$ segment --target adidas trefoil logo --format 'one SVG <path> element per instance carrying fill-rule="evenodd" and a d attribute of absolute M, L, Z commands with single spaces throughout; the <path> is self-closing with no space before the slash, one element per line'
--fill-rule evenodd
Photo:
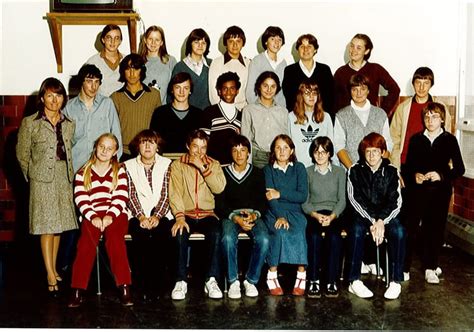
<path fill-rule="evenodd" d="M 300 129 L 302 134 L 303 134 L 304 137 L 305 138 L 301 141 L 305 143 L 309 142 L 312 142 L 319 132 L 319 128 L 317 128 L 313 130 L 310 124 L 305 131 L 304 127 Z"/>

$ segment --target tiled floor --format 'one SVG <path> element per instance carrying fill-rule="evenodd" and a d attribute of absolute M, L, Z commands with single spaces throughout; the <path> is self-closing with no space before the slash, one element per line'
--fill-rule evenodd
<path fill-rule="evenodd" d="M 100 297 L 95 294 L 96 285 L 92 277 L 84 306 L 76 309 L 67 309 L 68 292 L 67 288 L 56 300 L 47 296 L 44 274 L 39 253 L 39 246 L 27 245 L 20 251 L 16 245 L 0 249 L 1 262 L 0 269 L 3 273 L 0 295 L 0 328 L 39 328 L 146 328 L 169 329 L 307 329 L 340 329 L 409 330 L 413 329 L 474 330 L 474 258 L 454 248 L 444 248 L 440 263 L 445 276 L 439 285 L 429 285 L 425 283 L 416 260 L 410 281 L 403 283 L 401 299 L 390 301 L 383 299 L 384 283 L 374 277 L 365 277 L 366 284 L 375 292 L 374 298 L 366 300 L 358 298 L 347 292 L 347 285 L 343 284 L 341 295 L 335 299 L 324 298 L 312 299 L 287 295 L 276 297 L 267 294 L 263 283 L 259 284 L 261 295 L 257 298 L 211 300 L 204 297 L 202 280 L 197 276 L 190 280 L 188 298 L 183 301 L 170 300 L 169 289 L 154 303 L 142 303 L 135 292 L 135 306 L 127 308 L 121 306 L 106 270 L 103 274 L 103 293 Z M 293 276 L 283 278 L 284 289 L 292 288 Z"/>

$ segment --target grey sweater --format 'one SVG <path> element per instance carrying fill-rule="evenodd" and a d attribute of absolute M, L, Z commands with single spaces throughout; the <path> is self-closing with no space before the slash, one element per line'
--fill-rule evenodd
<path fill-rule="evenodd" d="M 344 169 L 338 166 L 332 165 L 332 170 L 323 175 L 319 172 L 315 170 L 315 166 L 313 165 L 306 168 L 308 176 L 308 197 L 306 201 L 302 206 L 304 212 L 309 215 L 312 211 L 329 210 L 336 214 L 338 218 L 344 210 L 346 205 L 346 174 Z"/>

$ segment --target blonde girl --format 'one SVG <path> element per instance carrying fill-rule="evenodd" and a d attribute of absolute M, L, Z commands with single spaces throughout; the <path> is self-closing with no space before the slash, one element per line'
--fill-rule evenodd
<path fill-rule="evenodd" d="M 68 307 L 79 307 L 83 301 L 83 292 L 87 287 L 95 258 L 96 248 L 101 236 L 105 235 L 105 245 L 115 280 L 120 292 L 122 305 L 127 306 L 133 305 L 130 294 L 131 277 L 124 237 L 128 229 L 128 219 L 126 207 L 128 200 L 128 189 L 126 172 L 119 164 L 117 154 L 119 143 L 116 137 L 110 133 L 102 134 L 96 141 L 89 161 L 76 173 L 74 195 L 76 204 L 81 214 L 81 235 L 78 242 L 76 258 L 73 266 L 71 287 L 74 291 Z"/>
<path fill-rule="evenodd" d="M 143 58 L 147 69 L 144 84 L 157 88 L 160 92 L 163 106 L 166 102 L 167 89 L 173 69 L 177 62 L 175 58 L 167 53 L 164 30 L 160 26 L 153 25 L 148 28 L 142 38 L 141 43 L 140 54 Z"/>

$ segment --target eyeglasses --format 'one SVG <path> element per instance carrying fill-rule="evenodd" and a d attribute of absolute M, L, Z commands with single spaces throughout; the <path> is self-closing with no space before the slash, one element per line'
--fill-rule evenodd
<path fill-rule="evenodd" d="M 371 155 L 376 156 L 381 155 L 382 151 L 378 148 L 372 149 L 367 148 L 365 151 L 365 155 Z"/>
<path fill-rule="evenodd" d="M 426 121 L 430 121 L 431 119 L 431 121 L 440 120 L 441 118 L 442 117 L 438 114 L 433 114 L 431 115 L 427 114 L 424 116 L 424 120 Z"/>
<path fill-rule="evenodd" d="M 328 154 L 330 152 L 326 151 L 316 151 L 315 150 L 314 155 L 320 156 L 324 156 Z"/>
<path fill-rule="evenodd" d="M 310 90 L 308 89 L 303 92 L 305 96 L 317 96 L 318 92 L 318 90 Z"/>

